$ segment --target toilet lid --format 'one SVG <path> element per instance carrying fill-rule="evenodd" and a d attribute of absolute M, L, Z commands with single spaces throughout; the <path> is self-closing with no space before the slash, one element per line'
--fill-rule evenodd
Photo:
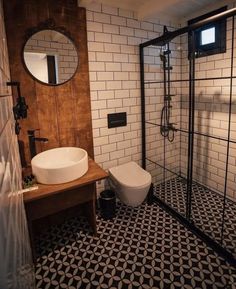
<path fill-rule="evenodd" d="M 133 162 L 130 162 L 125 164 L 115 167 L 109 169 L 110 174 L 119 182 L 124 185 L 130 187 L 137 187 L 144 186 L 151 183 L 151 175 L 146 171 L 140 167 L 137 163 Z"/>

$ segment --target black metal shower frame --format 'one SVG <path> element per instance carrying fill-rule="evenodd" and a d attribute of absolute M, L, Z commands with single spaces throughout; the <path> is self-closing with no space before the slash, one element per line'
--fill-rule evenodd
<path fill-rule="evenodd" d="M 146 123 L 152 124 L 158 126 L 158 124 L 146 121 L 145 116 L 145 84 L 163 83 L 163 81 L 149 81 L 145 82 L 144 61 L 144 49 L 149 46 L 153 45 L 158 46 L 162 46 L 176 37 L 188 33 L 193 48 L 189 60 L 189 79 L 170 80 L 172 83 L 177 82 L 189 82 L 189 111 L 188 130 L 178 129 L 176 130 L 188 134 L 188 161 L 187 184 L 186 217 L 183 216 L 159 198 L 153 195 L 153 200 L 155 201 L 174 216 L 202 239 L 218 253 L 228 260 L 232 264 L 236 267 L 236 260 L 233 255 L 222 246 L 225 216 L 226 195 L 228 174 L 228 168 L 230 143 L 236 143 L 236 141 L 230 139 L 232 103 L 232 93 L 233 79 L 236 79 L 236 76 L 233 76 L 234 44 L 234 15 L 236 15 L 236 8 L 233 8 L 193 24 L 171 32 L 166 32 L 161 36 L 143 43 L 139 44 L 140 58 L 140 69 L 141 91 L 141 118 L 142 140 L 142 167 L 146 170 Z M 225 169 L 224 191 L 222 224 L 221 231 L 221 245 L 211 238 L 197 227 L 191 222 L 191 210 L 193 171 L 193 159 L 194 139 L 194 135 L 199 135 L 220 140 L 227 142 Z M 232 16 L 232 28 L 231 65 L 230 76 L 226 77 L 199 78 L 195 78 L 195 51 L 194 53 L 195 30 L 215 21 L 226 19 Z M 230 98 L 229 103 L 228 134 L 227 138 L 223 138 L 194 131 L 195 95 L 195 81 L 209 80 L 229 79 L 230 81 Z M 165 159 L 164 162 L 164 167 L 156 162 L 152 162 L 173 174 L 180 176 L 177 173 L 165 167 Z"/>

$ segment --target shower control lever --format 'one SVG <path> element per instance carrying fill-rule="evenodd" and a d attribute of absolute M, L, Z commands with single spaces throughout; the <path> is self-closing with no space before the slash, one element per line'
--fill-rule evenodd
<path fill-rule="evenodd" d="M 165 50 L 164 53 L 164 55 L 168 55 L 171 54 L 171 50 Z"/>
<path fill-rule="evenodd" d="M 167 94 L 164 98 L 164 100 L 166 100 L 169 101 L 167 100 L 171 101 L 173 96 L 176 96 L 173 94 Z"/>
<path fill-rule="evenodd" d="M 174 125 L 178 125 L 175 123 L 170 123 L 168 126 L 169 130 L 176 131 L 178 131 L 178 129 L 176 129 Z"/>
<path fill-rule="evenodd" d="M 168 132 L 169 131 L 169 127 L 165 126 L 162 126 L 161 129 L 162 134 L 164 132 Z"/>

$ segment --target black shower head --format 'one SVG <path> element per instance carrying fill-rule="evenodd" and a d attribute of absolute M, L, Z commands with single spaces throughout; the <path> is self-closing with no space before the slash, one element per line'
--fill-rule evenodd
<path fill-rule="evenodd" d="M 171 32 L 168 31 L 167 26 L 164 26 L 163 30 L 163 34 L 158 38 L 158 42 L 155 44 L 153 45 L 158 46 L 164 46 L 168 44 L 172 39 L 169 39 L 168 36 Z"/>
<path fill-rule="evenodd" d="M 158 43 L 152 45 L 161 47 L 166 45 L 170 42 L 165 39 L 161 40 L 160 39 L 162 37 L 160 37 Z"/>

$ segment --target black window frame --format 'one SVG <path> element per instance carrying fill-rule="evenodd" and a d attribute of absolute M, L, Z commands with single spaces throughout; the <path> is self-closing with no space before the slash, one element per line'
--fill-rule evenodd
<path fill-rule="evenodd" d="M 194 29 L 195 41 L 195 58 L 197 58 L 226 52 L 226 19 L 222 19 L 224 20 L 215 21 L 206 25 L 203 26 L 195 30 Z M 201 43 L 201 35 L 202 31 L 214 27 L 215 27 L 215 41 L 216 42 L 203 45 Z M 225 6 L 206 14 L 200 16 L 196 18 L 192 19 L 188 21 L 188 25 L 194 24 L 202 20 L 220 13 L 223 12 L 227 10 L 227 6 Z M 192 45 L 189 35 L 188 40 L 189 57 L 191 55 Z"/>

